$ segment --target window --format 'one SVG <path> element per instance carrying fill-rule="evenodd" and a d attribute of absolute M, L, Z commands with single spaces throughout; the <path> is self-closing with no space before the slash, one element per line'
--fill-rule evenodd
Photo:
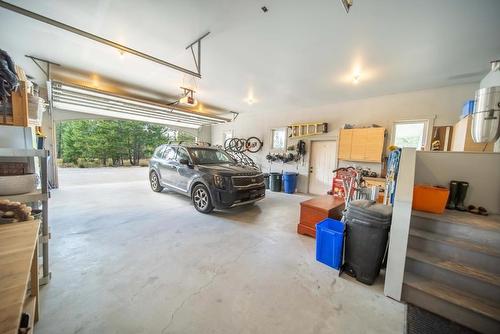
<path fill-rule="evenodd" d="M 169 147 L 164 151 L 163 156 L 165 160 L 174 160 L 176 155 L 176 150 L 173 148 Z"/>
<path fill-rule="evenodd" d="M 234 163 L 234 160 L 228 155 L 224 152 L 220 150 L 204 148 L 190 148 L 189 150 L 192 158 L 196 164 L 215 164 Z"/>
<path fill-rule="evenodd" d="M 287 133 L 286 128 L 281 128 L 277 129 L 272 129 L 271 138 L 272 145 L 271 148 L 273 149 L 277 149 L 284 150 L 286 146 L 286 137 Z"/>
<path fill-rule="evenodd" d="M 181 161 L 179 160 L 185 159 L 189 161 L 189 158 L 188 154 L 185 149 L 181 148 L 179 148 L 177 152 L 177 156 L 176 160 L 179 162 Z"/>
<path fill-rule="evenodd" d="M 426 119 L 421 121 L 407 121 L 395 122 L 393 128 L 393 144 L 399 147 L 412 147 L 418 150 L 424 150 L 427 144 L 428 122 Z"/>
<path fill-rule="evenodd" d="M 232 130 L 228 130 L 223 132 L 223 144 L 229 139 L 233 138 L 233 134 Z"/>
<path fill-rule="evenodd" d="M 162 156 L 163 151 L 165 148 L 165 146 L 161 145 L 163 146 L 161 146 L 157 148 L 156 149 L 153 155 L 157 158 L 161 158 Z"/>

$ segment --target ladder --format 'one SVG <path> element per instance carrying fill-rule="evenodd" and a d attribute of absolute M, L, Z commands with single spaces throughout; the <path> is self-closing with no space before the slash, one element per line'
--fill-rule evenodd
<path fill-rule="evenodd" d="M 298 138 L 308 136 L 323 134 L 328 132 L 328 123 L 302 123 L 300 124 L 293 124 L 288 126 L 289 131 L 288 136 L 290 138 Z"/>

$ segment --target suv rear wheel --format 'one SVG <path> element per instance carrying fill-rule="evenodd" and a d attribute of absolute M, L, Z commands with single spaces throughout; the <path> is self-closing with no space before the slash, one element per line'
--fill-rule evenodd
<path fill-rule="evenodd" d="M 156 192 L 160 192 L 164 189 L 160 184 L 159 178 L 157 173 L 154 171 L 153 170 L 150 174 L 150 183 L 152 190 Z"/>
<path fill-rule="evenodd" d="M 214 208 L 211 200 L 209 192 L 205 185 L 201 184 L 199 184 L 194 187 L 192 195 L 192 200 L 196 210 L 202 213 L 208 213 L 212 212 Z"/>

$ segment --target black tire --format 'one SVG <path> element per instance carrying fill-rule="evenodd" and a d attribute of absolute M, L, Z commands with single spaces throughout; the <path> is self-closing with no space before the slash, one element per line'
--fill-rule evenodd
<path fill-rule="evenodd" d="M 162 187 L 160 183 L 158 174 L 154 171 L 152 171 L 149 178 L 151 187 L 154 192 L 159 192 L 163 191 L 164 188 Z"/>
<path fill-rule="evenodd" d="M 229 138 L 225 140 L 224 145 L 224 150 L 229 150 L 230 148 L 230 143 L 232 139 L 233 138 Z"/>
<path fill-rule="evenodd" d="M 196 210 L 202 213 L 207 214 L 213 211 L 214 207 L 212 203 L 209 191 L 206 186 L 202 184 L 197 184 L 194 188 L 192 192 L 192 201 L 194 206 Z"/>

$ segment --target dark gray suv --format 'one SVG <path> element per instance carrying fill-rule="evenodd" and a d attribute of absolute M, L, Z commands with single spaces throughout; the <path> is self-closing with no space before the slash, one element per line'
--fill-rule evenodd
<path fill-rule="evenodd" d="M 224 209 L 252 203 L 265 198 L 265 187 L 263 174 L 255 169 L 239 165 L 225 152 L 217 148 L 204 146 L 179 144 L 181 145 L 162 145 L 157 148 L 149 163 L 149 177 L 152 190 L 159 193 L 165 188 L 190 196 L 196 209 L 203 213 L 209 213 L 214 209 Z"/>

